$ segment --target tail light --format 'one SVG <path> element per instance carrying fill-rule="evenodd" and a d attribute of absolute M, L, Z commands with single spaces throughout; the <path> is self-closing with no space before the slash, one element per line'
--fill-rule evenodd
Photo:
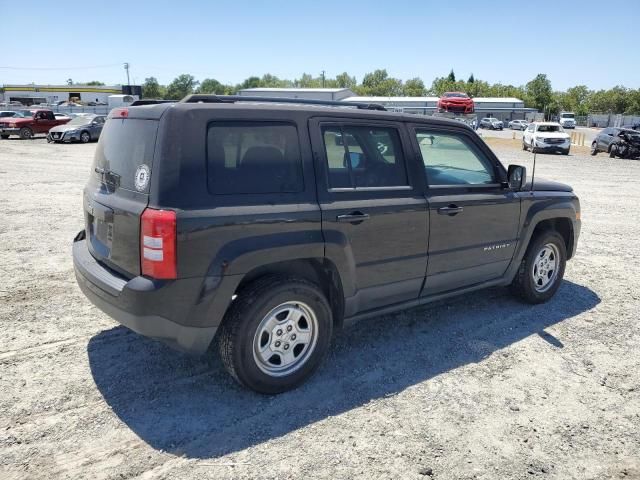
<path fill-rule="evenodd" d="M 114 118 L 128 118 L 128 109 L 126 108 L 114 108 L 111 112 L 111 117 Z"/>
<path fill-rule="evenodd" d="M 158 279 L 177 279 L 177 269 L 176 242 L 177 238 L 176 223 L 176 213 L 172 211 L 147 208 L 143 213 L 141 219 L 141 254 L 142 274 Z"/>

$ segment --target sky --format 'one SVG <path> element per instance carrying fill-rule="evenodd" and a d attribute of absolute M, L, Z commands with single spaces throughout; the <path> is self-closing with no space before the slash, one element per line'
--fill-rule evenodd
<path fill-rule="evenodd" d="M 607 2 L 587 0 L 485 1 L 334 0 L 312 1 L 217 1 L 113 0 L 106 2 L 29 1 L 0 0 L 0 29 L 5 46 L 0 57 L 0 84 L 30 83 L 43 84 L 64 84 L 69 77 L 77 83 L 98 80 L 110 85 L 127 83 L 123 63 L 129 62 L 132 83 L 142 83 L 146 77 L 154 76 L 164 85 L 181 73 L 190 73 L 200 80 L 212 77 L 223 83 L 237 84 L 249 76 L 267 73 L 292 80 L 305 72 L 317 76 L 323 69 L 329 78 L 346 71 L 360 81 L 365 73 L 385 67 L 390 75 L 404 80 L 418 76 L 429 86 L 435 77 L 447 75 L 452 68 L 458 77 L 466 79 L 472 72 L 476 79 L 522 86 L 539 73 L 546 73 L 557 91 L 582 83 L 595 90 L 621 85 L 640 89 L 640 55 L 637 42 L 640 17 L 638 5 L 623 2 L 613 22 L 617 8 L 604 8 Z"/>

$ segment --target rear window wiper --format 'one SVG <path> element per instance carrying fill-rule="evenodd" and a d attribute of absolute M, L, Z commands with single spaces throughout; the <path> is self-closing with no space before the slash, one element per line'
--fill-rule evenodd
<path fill-rule="evenodd" d="M 93 170 L 101 176 L 102 183 L 111 186 L 115 188 L 119 187 L 120 183 L 120 175 L 110 170 L 105 169 L 100 167 L 95 167 Z"/>

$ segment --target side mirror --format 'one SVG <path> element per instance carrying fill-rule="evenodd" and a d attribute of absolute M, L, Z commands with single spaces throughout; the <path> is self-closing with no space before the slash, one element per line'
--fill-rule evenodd
<path fill-rule="evenodd" d="M 509 165 L 508 170 L 508 177 L 507 181 L 509 188 L 513 189 L 518 191 L 522 189 L 526 181 L 526 169 L 524 166 L 516 165 Z"/>

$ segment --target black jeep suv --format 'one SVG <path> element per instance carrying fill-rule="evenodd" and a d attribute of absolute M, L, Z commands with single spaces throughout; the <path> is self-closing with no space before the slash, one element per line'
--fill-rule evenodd
<path fill-rule="evenodd" d="M 293 388 L 311 375 L 327 350 L 334 330 L 345 322 L 387 313 L 489 286 L 509 285 L 519 297 L 530 303 L 544 302 L 554 295 L 562 280 L 566 260 L 573 256 L 580 230 L 580 203 L 568 185 L 538 180 L 532 189 L 521 166 L 504 167 L 479 136 L 458 121 L 388 112 L 376 105 L 239 97 L 191 96 L 178 103 L 137 106 L 111 111 L 97 146 L 92 172 L 84 193 L 85 229 L 74 239 L 73 256 L 78 285 L 93 303 L 128 328 L 193 353 L 205 353 L 215 339 L 227 370 L 241 383 L 259 392 L 274 393 Z"/>

